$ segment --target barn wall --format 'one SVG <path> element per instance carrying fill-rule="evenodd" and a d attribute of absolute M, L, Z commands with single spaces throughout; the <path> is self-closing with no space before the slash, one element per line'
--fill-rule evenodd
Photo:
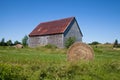
<path fill-rule="evenodd" d="M 28 43 L 29 47 L 34 47 L 47 45 L 48 41 L 47 40 L 48 36 L 36 36 L 34 37 L 29 37 L 29 45 Z"/>
<path fill-rule="evenodd" d="M 76 21 L 74 21 L 73 24 L 69 25 L 71 26 L 69 30 L 66 34 L 64 38 L 64 42 L 70 37 L 75 37 L 76 39 L 76 41 L 80 41 L 81 43 L 82 39 L 82 33 L 81 35 L 80 31 L 78 27 L 80 26 L 78 26 Z"/>
<path fill-rule="evenodd" d="M 63 38 L 63 34 L 57 34 L 55 35 L 51 35 L 43 36 L 29 37 L 29 47 L 33 47 L 42 46 L 49 44 L 51 44 L 55 45 L 60 48 L 63 48 L 64 47 Z"/>
<path fill-rule="evenodd" d="M 64 47 L 63 38 L 63 34 L 57 34 L 55 35 L 50 35 L 48 38 L 48 44 L 52 44 L 58 46 L 56 47 L 63 48 Z"/>

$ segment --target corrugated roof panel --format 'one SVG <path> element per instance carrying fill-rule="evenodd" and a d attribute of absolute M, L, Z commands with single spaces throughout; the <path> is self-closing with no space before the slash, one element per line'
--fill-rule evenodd
<path fill-rule="evenodd" d="M 46 35 L 50 35 L 55 34 L 64 33 L 64 32 L 69 25 L 70 23 L 74 18 L 75 17 L 69 17 L 71 18 L 66 18 L 58 20 L 51 21 L 47 22 L 40 23 L 29 35 L 30 36 L 37 36 Z"/>

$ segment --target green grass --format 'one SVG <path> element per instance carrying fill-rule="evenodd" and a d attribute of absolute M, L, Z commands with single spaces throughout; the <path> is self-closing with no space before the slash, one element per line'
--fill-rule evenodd
<path fill-rule="evenodd" d="M 113 45 L 98 45 L 96 49 L 96 46 L 92 46 L 94 50 L 94 54 L 95 54 L 94 60 L 90 61 L 82 61 L 74 63 L 68 62 L 67 63 L 66 54 L 67 50 L 66 49 L 46 48 L 42 47 L 34 48 L 29 48 L 17 49 L 10 47 L 0 47 L 0 80 L 119 80 L 120 78 L 120 50 L 113 49 L 112 46 Z"/>

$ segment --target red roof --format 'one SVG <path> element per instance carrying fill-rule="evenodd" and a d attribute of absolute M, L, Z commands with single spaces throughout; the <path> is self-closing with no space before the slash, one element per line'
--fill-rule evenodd
<path fill-rule="evenodd" d="M 66 18 L 58 20 L 51 21 L 47 22 L 40 23 L 29 35 L 30 36 L 40 36 L 44 35 L 57 34 L 64 33 L 64 32 L 67 28 L 71 22 L 74 18 L 75 17 L 69 17 L 71 18 Z"/>

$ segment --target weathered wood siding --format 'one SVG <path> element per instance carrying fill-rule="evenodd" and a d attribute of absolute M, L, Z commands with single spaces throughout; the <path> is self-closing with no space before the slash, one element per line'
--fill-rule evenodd
<path fill-rule="evenodd" d="M 64 46 L 64 45 L 63 41 L 64 43 L 63 38 L 63 34 L 55 34 L 57 35 L 53 35 L 41 36 L 29 37 L 29 47 L 33 47 L 42 46 L 49 44 L 55 45 L 60 48 L 63 48 Z"/>
<path fill-rule="evenodd" d="M 48 41 L 47 40 L 48 36 L 36 36 L 34 37 L 29 37 L 29 45 L 28 43 L 29 47 L 34 47 L 47 45 Z"/>
<path fill-rule="evenodd" d="M 63 48 L 64 46 L 64 45 L 63 41 L 64 43 L 63 38 L 63 34 L 58 34 L 54 35 L 50 35 L 48 38 L 48 44 L 52 44 L 55 45 L 59 48 Z"/>
<path fill-rule="evenodd" d="M 82 33 L 80 31 L 79 26 L 78 26 L 76 21 L 72 21 L 74 22 L 70 25 L 70 28 L 68 32 L 64 35 L 64 44 L 66 40 L 70 37 L 75 37 L 76 39 L 76 41 L 82 42 Z"/>

